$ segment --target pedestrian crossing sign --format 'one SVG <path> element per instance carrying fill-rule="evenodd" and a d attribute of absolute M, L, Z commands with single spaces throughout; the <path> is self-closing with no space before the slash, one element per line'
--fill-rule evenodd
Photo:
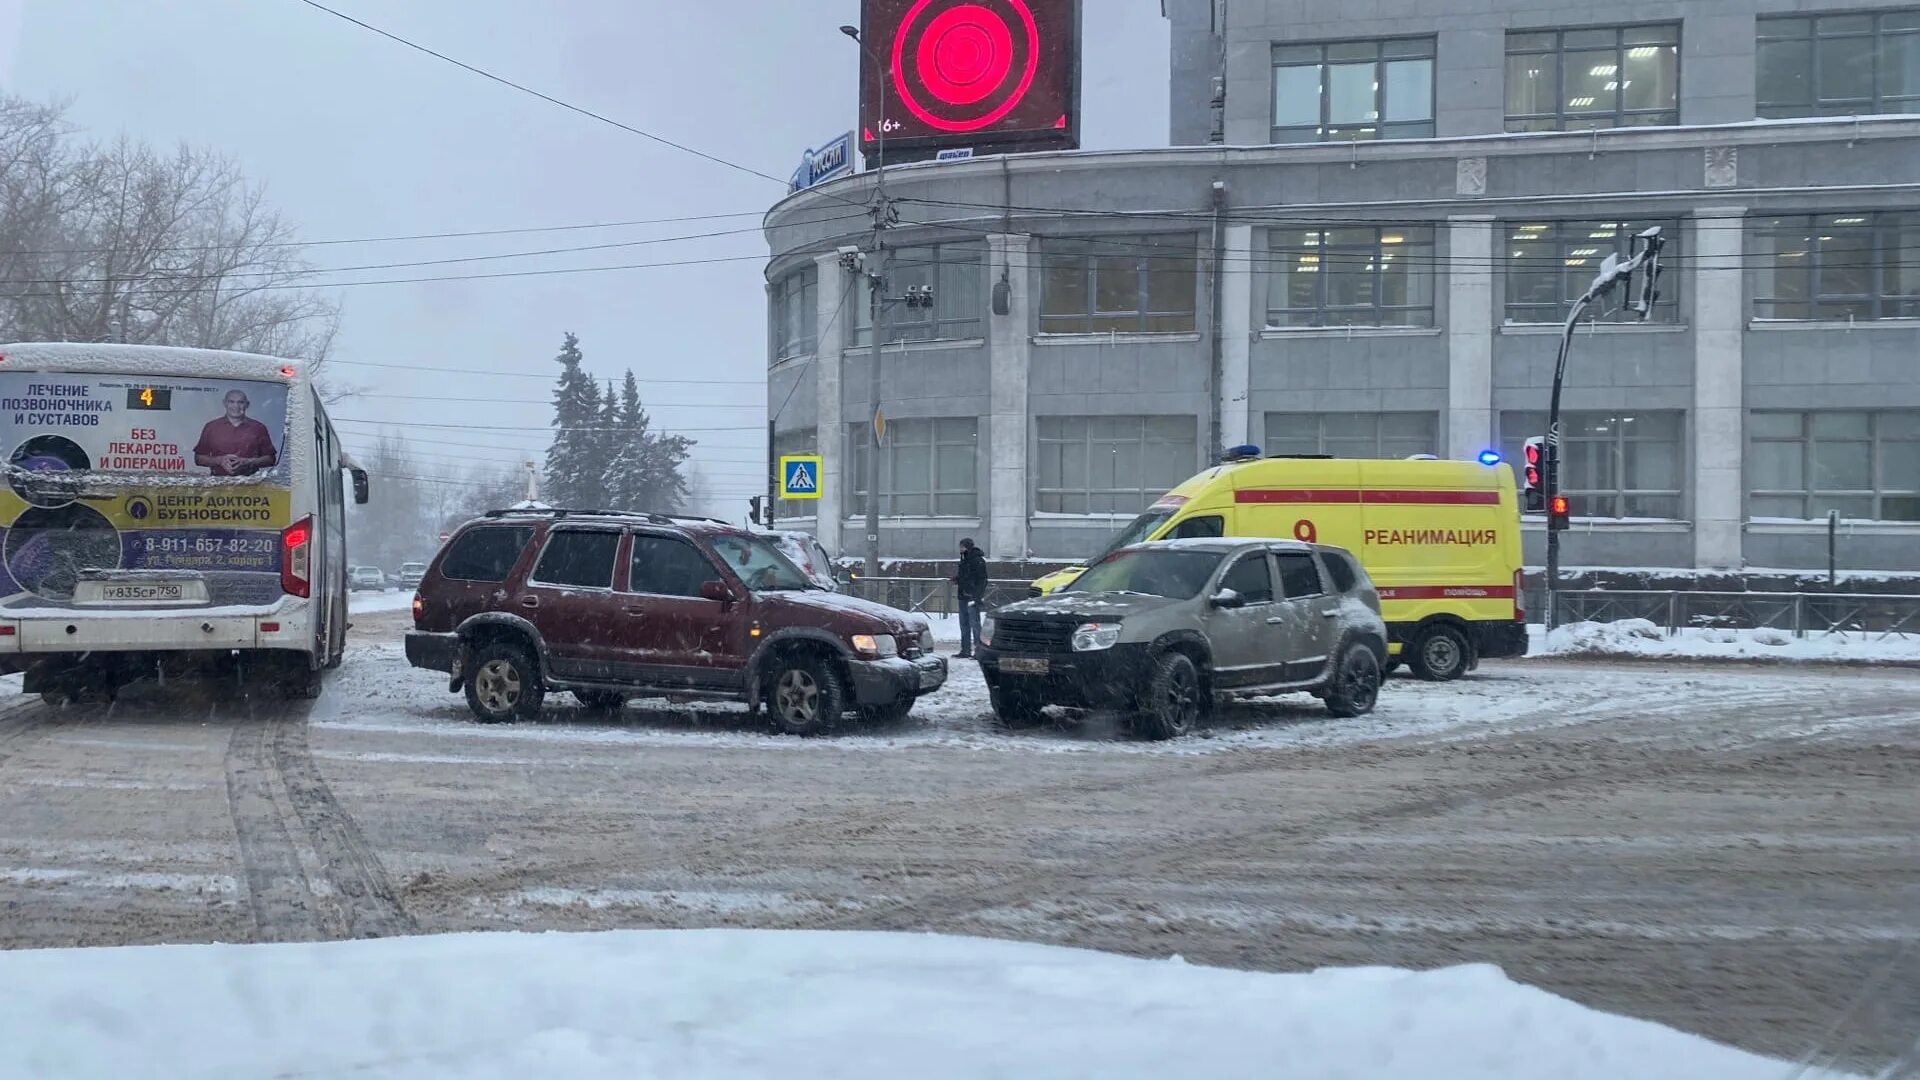
<path fill-rule="evenodd" d="M 817 455 L 788 455 L 780 457 L 781 498 L 793 500 L 817 500 L 821 498 L 820 483 L 821 457 Z"/>

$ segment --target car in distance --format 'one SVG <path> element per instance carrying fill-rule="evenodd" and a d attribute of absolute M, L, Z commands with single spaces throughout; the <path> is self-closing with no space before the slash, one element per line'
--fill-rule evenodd
<path fill-rule="evenodd" d="M 413 604 L 415 628 L 404 640 L 412 666 L 448 673 L 450 691 L 463 690 L 472 713 L 486 723 L 534 717 L 549 691 L 567 691 L 590 708 L 619 708 L 631 696 L 731 698 L 763 713 L 776 732 L 807 735 L 828 732 L 850 712 L 880 723 L 905 719 L 916 699 L 943 686 L 949 672 L 924 621 L 903 611 L 824 589 L 786 559 L 775 540 L 718 521 L 650 514 L 545 509 L 497 511 L 462 526 L 428 566 Z"/>
<path fill-rule="evenodd" d="M 349 577 L 349 589 L 354 592 L 369 590 L 381 591 L 387 588 L 387 578 L 384 572 L 376 566 L 357 566 L 351 569 Z"/>
<path fill-rule="evenodd" d="M 1356 560 L 1343 549 L 1294 541 L 1204 538 L 1149 542 L 1122 548 L 1101 559 L 1057 593 L 1001 607 L 983 618 L 978 656 L 994 712 L 1008 727 L 1032 724 L 1048 704 L 1129 712 L 1138 735 L 1167 739 L 1197 728 L 1217 698 L 1305 690 L 1323 699 L 1330 713 L 1347 718 L 1371 711 L 1377 699 L 1389 643 L 1375 588 Z"/>
<path fill-rule="evenodd" d="M 398 569 L 396 576 L 399 585 L 403 588 L 415 588 L 420 584 L 428 568 L 428 564 L 421 562 L 408 562 L 402 564 Z"/>

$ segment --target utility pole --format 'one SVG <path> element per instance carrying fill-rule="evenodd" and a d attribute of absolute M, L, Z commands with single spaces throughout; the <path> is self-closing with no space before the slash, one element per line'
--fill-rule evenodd
<path fill-rule="evenodd" d="M 770 413 L 767 432 L 768 442 L 768 467 L 766 497 L 766 527 L 772 529 L 776 518 L 775 502 L 776 490 L 779 479 L 779 461 L 776 448 L 776 417 Z"/>
<path fill-rule="evenodd" d="M 872 64 L 877 85 L 875 196 L 872 209 L 873 235 L 864 272 L 869 287 L 870 331 L 867 424 L 868 451 L 864 465 L 866 546 L 863 572 L 870 579 L 880 577 L 879 524 L 878 520 L 879 492 L 881 357 L 885 336 L 883 317 L 885 312 L 886 252 L 884 231 L 891 223 L 891 208 L 885 192 L 885 152 L 887 132 L 887 82 L 891 72 L 862 37 L 859 28 L 844 24 L 839 31 L 854 41 Z"/>
<path fill-rule="evenodd" d="M 1658 295 L 1659 255 L 1665 241 L 1656 225 L 1635 236 L 1628 261 L 1621 263 L 1616 253 L 1607 256 L 1588 290 L 1577 300 L 1564 323 L 1551 390 L 1544 470 L 1544 492 L 1548 518 L 1544 618 L 1548 631 L 1557 625 L 1556 597 L 1559 580 L 1559 537 L 1561 529 L 1556 527 L 1556 509 L 1560 490 L 1560 410 L 1564 377 L 1572 341 L 1578 322 L 1589 306 L 1621 283 L 1626 283 L 1630 292 L 1633 273 L 1645 268 L 1640 298 L 1626 301 L 1627 310 L 1636 313 L 1642 322 L 1650 318 Z"/>

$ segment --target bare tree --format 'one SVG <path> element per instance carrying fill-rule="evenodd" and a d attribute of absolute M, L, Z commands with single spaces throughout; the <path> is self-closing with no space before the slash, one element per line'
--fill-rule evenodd
<path fill-rule="evenodd" d="M 231 160 L 211 151 L 183 146 L 168 154 L 126 139 L 103 145 L 75 145 L 58 108 L 0 96 L 0 291 L 0 338 L 18 340 L 118 341 L 238 350 L 324 361 L 337 327 L 338 307 L 309 286 L 313 275 L 289 223 L 267 204 L 262 187 L 248 183 Z"/>

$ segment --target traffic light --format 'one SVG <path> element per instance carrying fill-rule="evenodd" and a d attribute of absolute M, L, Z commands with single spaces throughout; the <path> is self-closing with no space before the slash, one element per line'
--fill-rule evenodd
<path fill-rule="evenodd" d="M 757 524 L 761 524 L 772 527 L 770 508 L 766 506 L 766 497 L 755 495 L 750 498 L 751 513 L 750 521 Z"/>
<path fill-rule="evenodd" d="M 1553 531 L 1563 531 L 1569 528 L 1570 520 L 1570 505 L 1567 496 L 1557 494 L 1551 499 L 1548 511 L 1548 530 Z"/>
<path fill-rule="evenodd" d="M 1530 437 L 1524 442 L 1523 469 L 1524 512 L 1540 513 L 1544 508 L 1545 437 Z"/>

